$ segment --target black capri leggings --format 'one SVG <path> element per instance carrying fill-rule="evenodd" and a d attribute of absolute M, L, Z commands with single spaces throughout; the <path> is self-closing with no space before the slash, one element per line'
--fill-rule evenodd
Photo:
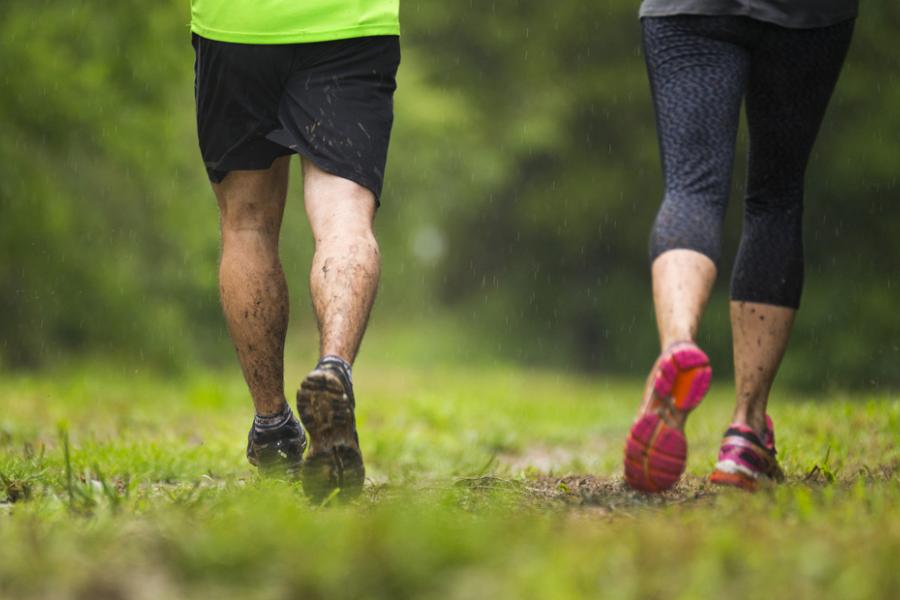
<path fill-rule="evenodd" d="M 692 249 L 718 262 L 722 224 L 727 204 L 741 101 L 745 95 L 750 140 L 748 173 L 742 236 L 732 276 L 731 299 L 798 308 L 803 284 L 802 217 L 805 167 L 852 37 L 853 20 L 816 29 L 789 29 L 744 17 L 718 16 L 677 16 L 642 19 L 644 51 L 652 88 L 665 182 L 665 196 L 651 234 L 651 260 L 670 249 Z"/>

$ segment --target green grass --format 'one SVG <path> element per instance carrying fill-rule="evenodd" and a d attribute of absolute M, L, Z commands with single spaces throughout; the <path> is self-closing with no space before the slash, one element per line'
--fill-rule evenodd
<path fill-rule="evenodd" d="M 687 426 L 691 449 L 688 475 L 675 491 L 652 498 L 625 489 L 620 478 L 621 447 L 642 387 L 640 382 L 585 378 L 499 366 L 410 368 L 363 364 L 356 373 L 362 443 L 371 479 L 363 498 L 351 505 L 310 506 L 296 484 L 259 480 L 242 457 L 251 406 L 236 374 L 197 374 L 174 381 L 147 374 L 87 368 L 45 376 L 4 375 L 0 388 L 0 598 L 157 599 L 534 598 L 900 598 L 900 401 L 896 396 L 870 394 L 803 398 L 776 392 L 772 409 L 788 483 L 763 494 L 717 493 L 704 483 L 730 412 L 728 386 L 721 382 Z"/>

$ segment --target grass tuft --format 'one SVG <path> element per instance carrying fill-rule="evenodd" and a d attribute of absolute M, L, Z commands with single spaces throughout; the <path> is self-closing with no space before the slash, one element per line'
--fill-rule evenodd
<path fill-rule="evenodd" d="M 754 495 L 711 487 L 706 481 L 731 410 L 727 390 L 716 390 L 687 424 L 690 452 L 687 474 L 674 489 L 655 496 L 629 490 L 620 476 L 622 443 L 643 386 L 638 381 L 596 380 L 496 366 L 411 369 L 381 366 L 356 371 L 360 436 L 370 478 L 361 497 L 347 504 L 334 497 L 310 504 L 298 483 L 259 478 L 245 461 L 242 442 L 252 413 L 243 386 L 234 375 L 198 374 L 176 381 L 90 370 L 40 379 L 8 376 L 0 384 L 5 411 L 0 422 L 0 598 L 220 598 L 227 599 L 462 598 L 900 598 L 900 447 L 900 402 L 896 397 L 871 395 L 804 398 L 778 391 L 771 403 L 787 482 Z"/>

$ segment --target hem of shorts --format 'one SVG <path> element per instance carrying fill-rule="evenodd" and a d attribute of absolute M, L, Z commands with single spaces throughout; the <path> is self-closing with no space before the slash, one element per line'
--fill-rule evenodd
<path fill-rule="evenodd" d="M 372 192 L 376 204 L 376 208 L 380 207 L 380 194 L 376 192 L 371 182 L 367 182 L 351 173 L 347 173 L 336 164 L 297 149 L 285 147 L 289 152 L 273 158 L 271 163 L 267 166 L 247 168 L 233 168 L 226 170 L 222 170 L 205 163 L 207 171 L 208 179 L 214 183 L 220 183 L 228 173 L 239 170 L 260 171 L 270 169 L 276 159 L 286 156 L 291 156 L 295 154 L 306 160 L 309 160 L 322 170 L 332 175 L 343 178 L 358 184 Z M 224 174 L 222 178 L 218 180 L 214 180 L 210 175 L 209 170 Z"/>
<path fill-rule="evenodd" d="M 702 11 L 686 9 L 660 10 L 649 9 L 640 11 L 638 19 L 683 16 L 713 16 L 720 17 L 724 16 L 743 17 L 770 24 L 790 29 L 814 29 L 834 26 L 857 18 L 858 10 L 851 11 L 845 14 L 826 19 L 819 23 L 814 24 L 794 22 L 789 20 L 764 18 L 748 13 L 740 14 L 727 10 L 717 11 L 706 9 Z"/>
<path fill-rule="evenodd" d="M 303 159 L 309 160 L 319 168 L 330 174 L 356 183 L 372 192 L 376 203 L 376 209 L 381 206 L 380 198 L 381 192 L 376 190 L 376 186 L 372 181 L 358 175 L 343 168 L 341 164 L 317 156 L 288 131 L 287 133 L 291 138 L 294 143 L 289 145 L 269 139 L 274 143 L 299 156 Z"/>
<path fill-rule="evenodd" d="M 652 268 L 653 262 L 662 255 L 668 252 L 676 250 L 687 250 L 701 254 L 713 262 L 717 269 L 720 267 L 721 253 L 713 253 L 697 245 L 693 245 L 685 243 L 678 243 L 668 246 L 657 248 L 650 248 L 648 254 L 649 262 Z"/>
<path fill-rule="evenodd" d="M 346 170 L 340 163 L 334 162 L 316 155 L 303 139 L 297 136 L 288 129 L 280 129 L 287 134 L 291 143 L 289 144 L 267 137 L 278 130 L 269 131 L 264 137 L 271 141 L 310 161 L 325 172 L 353 182 L 367 189 L 373 193 L 377 209 L 380 205 L 381 188 L 383 188 L 383 178 L 381 182 L 381 187 L 376 190 L 376 183 L 354 172 Z"/>
<path fill-rule="evenodd" d="M 323 159 L 305 151 L 303 148 L 291 149 L 303 159 L 308 159 L 319 168 L 327 173 L 353 182 L 363 187 L 372 192 L 377 210 L 381 206 L 380 193 L 375 190 L 372 183 L 365 181 L 365 178 L 359 176 L 354 173 L 349 173 L 342 169 L 339 164 Z"/>
<path fill-rule="evenodd" d="M 245 33 L 219 30 L 202 26 L 196 23 L 191 23 L 191 31 L 201 37 L 215 41 L 235 43 L 267 45 L 323 42 L 373 36 L 400 36 L 400 29 L 398 24 L 384 25 L 370 25 L 334 30 L 310 32 L 269 33 Z"/>
<path fill-rule="evenodd" d="M 759 304 L 798 311 L 801 305 L 801 298 L 794 302 L 783 300 L 778 301 L 764 298 L 758 294 L 740 293 L 735 293 L 731 292 L 729 296 L 730 301 L 734 302 Z"/>
<path fill-rule="evenodd" d="M 273 157 L 269 165 L 264 167 L 220 169 L 232 150 L 238 147 L 248 139 L 253 134 L 248 134 L 235 143 L 214 165 L 204 161 L 208 176 L 210 169 L 218 172 L 229 173 L 236 170 L 265 170 L 271 167 L 278 158 L 295 154 L 314 163 L 319 168 L 328 173 L 354 182 L 372 192 L 376 203 L 376 208 L 380 207 L 380 192 L 376 190 L 372 181 L 368 181 L 354 173 L 349 173 L 337 163 L 316 156 L 310 151 L 296 143 L 296 139 L 292 137 L 295 142 L 293 145 L 288 145 L 272 140 L 273 143 L 285 149 L 287 153 Z M 210 181 L 217 183 L 209 176 Z"/>

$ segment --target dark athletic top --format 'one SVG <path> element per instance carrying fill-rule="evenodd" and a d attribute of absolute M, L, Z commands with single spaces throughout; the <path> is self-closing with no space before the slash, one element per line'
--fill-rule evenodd
<path fill-rule="evenodd" d="M 643 0 L 640 9 L 640 17 L 653 17 L 679 15 L 688 15 L 743 16 L 791 28 L 811 28 L 828 26 L 856 17 L 858 10 L 858 0 Z"/>

